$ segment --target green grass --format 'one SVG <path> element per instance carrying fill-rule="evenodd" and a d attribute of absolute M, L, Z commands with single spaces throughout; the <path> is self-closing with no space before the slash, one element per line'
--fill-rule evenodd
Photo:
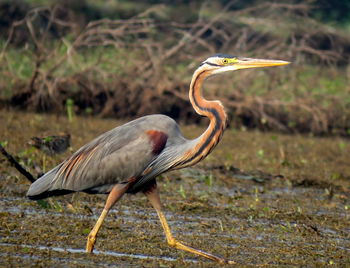
<path fill-rule="evenodd" d="M 291 65 L 282 69 L 268 70 L 241 71 L 232 75 L 226 75 L 224 79 L 213 79 L 212 83 L 214 87 L 224 84 L 224 94 L 236 89 L 243 89 L 245 94 L 260 96 L 272 95 L 271 92 L 276 93 L 279 98 L 283 100 L 292 100 L 298 97 L 310 96 L 316 100 L 330 96 L 340 98 L 346 103 L 350 103 L 350 98 L 348 95 L 348 79 L 346 70 L 337 69 L 333 67 L 328 68 L 308 65 Z M 132 79 L 132 70 L 136 65 L 144 63 L 145 57 L 133 50 L 119 49 L 108 47 L 93 47 L 71 52 L 63 64 L 52 73 L 56 77 L 69 77 L 77 73 L 93 68 L 97 68 L 102 72 L 112 75 L 115 77 L 127 75 Z M 0 67 L 0 86 L 9 88 L 13 86 L 14 79 L 27 82 L 33 74 L 35 66 L 35 55 L 30 48 L 22 49 L 8 48 L 2 59 L 2 63 Z M 164 68 L 164 75 L 170 76 L 175 75 L 181 76 L 184 82 L 188 83 L 192 74 L 188 70 L 189 61 L 185 62 L 166 62 L 161 64 Z M 43 64 L 41 68 L 43 72 L 49 71 L 63 57 L 68 53 L 68 47 L 61 43 L 53 42 L 48 50 L 53 51 L 52 57 L 48 57 Z M 96 76 L 95 79 L 108 81 L 111 77 Z M 1 43 L 0 49 L 3 49 L 5 43 Z M 13 79 L 8 80 L 8 73 Z"/>
<path fill-rule="evenodd" d="M 88 87 L 94 84 L 112 91 L 131 85 L 127 90 L 132 90 L 136 80 L 137 85 L 143 89 L 157 90 L 159 88 L 169 90 L 180 86 L 184 90 L 190 82 L 193 71 L 201 61 L 193 62 L 189 59 L 181 60 L 172 59 L 158 63 L 154 77 L 147 78 L 143 75 L 148 69 L 144 69 L 150 61 L 144 50 L 136 48 L 116 48 L 111 46 L 85 47 L 74 50 L 70 49 L 72 40 L 69 36 L 65 41 L 51 41 L 46 44 L 46 55 L 42 55 L 43 61 L 39 69 L 39 76 L 37 80 L 41 85 L 42 90 L 54 91 L 58 89 L 54 86 L 57 81 L 66 82 L 64 90 L 69 94 L 60 98 L 78 96 L 84 89 L 76 78 L 88 80 Z M 288 127 L 299 129 L 300 125 L 298 118 L 310 118 L 315 115 L 307 109 L 301 110 L 292 105 L 298 104 L 315 107 L 325 110 L 336 119 L 335 132 L 339 131 L 344 134 L 344 127 L 350 127 L 347 123 L 349 116 L 348 109 L 350 101 L 347 70 L 334 67 L 323 67 L 298 63 L 294 63 L 286 67 L 249 70 L 243 70 L 210 79 L 204 85 L 204 94 L 210 99 L 218 98 L 224 100 L 231 96 L 233 92 L 238 92 L 248 100 L 257 97 L 265 101 L 276 101 L 281 103 L 282 110 L 289 114 L 294 113 L 289 117 Z M 9 100 L 15 93 L 29 85 L 35 70 L 36 56 L 32 48 L 28 46 L 23 48 L 8 47 L 0 60 L 0 99 Z M 0 43 L 0 49 L 4 49 L 4 43 Z M 327 121 L 335 121 L 331 116 Z M 204 55 L 203 60 L 210 55 Z M 266 119 L 262 118 L 262 125 Z M 93 87 L 88 89 L 94 91 Z M 80 102 L 75 98 L 75 102 Z"/>
<path fill-rule="evenodd" d="M 89 71 L 90 78 L 103 82 L 110 82 L 120 76 L 130 75 L 132 69 L 137 61 L 138 56 L 137 52 L 131 52 L 125 49 L 117 49 L 113 47 L 99 47 L 80 49 L 77 51 L 71 51 L 67 57 L 69 51 L 68 46 L 60 42 L 51 42 L 47 47 L 47 53 L 50 53 L 44 60 L 40 68 L 40 73 L 46 75 L 57 77 L 64 79 L 79 74 Z M 12 90 L 16 90 L 16 84 L 21 83 L 28 84 L 35 70 L 35 63 L 37 58 L 32 48 L 18 48 L 8 47 L 0 60 L 1 64 L 0 69 L 0 85 L 1 91 L 0 96 L 4 98 L 8 97 L 12 94 Z M 63 57 L 64 59 L 63 63 L 58 66 L 58 68 L 54 68 Z M 0 51 L 4 49 L 4 41 L 0 45 Z"/>

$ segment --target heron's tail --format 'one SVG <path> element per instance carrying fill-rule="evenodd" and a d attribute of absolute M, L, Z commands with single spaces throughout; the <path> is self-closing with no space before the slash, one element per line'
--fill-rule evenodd
<path fill-rule="evenodd" d="M 27 193 L 27 197 L 30 199 L 35 200 L 43 199 L 52 196 L 62 195 L 67 194 L 72 192 L 73 191 L 62 189 L 52 189 L 52 185 L 59 166 L 58 166 L 53 169 L 45 174 L 34 182 L 35 183 L 32 183 Z"/>

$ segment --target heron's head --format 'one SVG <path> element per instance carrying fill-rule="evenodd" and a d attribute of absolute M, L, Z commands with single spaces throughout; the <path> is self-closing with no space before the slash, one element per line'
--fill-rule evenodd
<path fill-rule="evenodd" d="M 241 69 L 267 67 L 285 65 L 289 64 L 290 62 L 279 60 L 271 60 L 263 59 L 247 58 L 222 54 L 217 54 L 210 57 L 203 62 L 202 61 L 201 67 L 211 72 L 211 74 L 217 74 L 225 72 L 238 70 Z"/>

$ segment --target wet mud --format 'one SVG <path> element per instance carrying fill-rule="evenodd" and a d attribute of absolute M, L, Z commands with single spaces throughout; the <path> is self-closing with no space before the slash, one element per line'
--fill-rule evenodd
<path fill-rule="evenodd" d="M 332 264 L 342 266 L 350 265 L 350 145 L 349 140 L 336 137 L 324 138 L 295 135 L 285 135 L 228 129 L 222 141 L 209 157 L 194 167 L 162 175 L 158 180 L 161 196 L 168 221 L 175 237 L 192 246 L 233 260 L 242 265 L 263 266 L 275 266 L 288 265 L 292 266 L 327 265 Z M 0 267 L 212 267 L 216 267 L 215 263 L 200 257 L 171 248 L 167 245 L 162 229 L 155 212 L 142 194 L 125 196 L 111 211 L 99 233 L 93 254 L 85 253 L 86 238 L 102 210 L 106 196 L 78 193 L 48 199 L 44 202 L 30 201 L 24 197 L 30 183 L 0 155 Z M 74 122 L 68 122 L 66 118 L 53 115 L 0 111 L 0 140 L 13 155 L 35 175 L 39 169 L 47 170 L 59 163 L 73 151 L 99 134 L 122 123 L 118 120 L 75 117 Z M 27 144 L 31 137 L 56 134 L 60 132 L 70 133 L 72 138 L 72 148 L 62 155 L 50 157 Z M 183 126 L 184 134 L 188 137 L 198 136 L 205 127 Z"/>

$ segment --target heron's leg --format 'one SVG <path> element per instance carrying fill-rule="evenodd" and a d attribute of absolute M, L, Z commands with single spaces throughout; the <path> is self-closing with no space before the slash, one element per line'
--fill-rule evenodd
<path fill-rule="evenodd" d="M 232 264 L 235 262 L 231 261 L 227 261 L 227 260 L 223 258 L 203 251 L 186 245 L 181 242 L 177 241 L 173 236 L 169 227 L 166 219 L 162 211 L 162 207 L 159 195 L 157 188 L 155 183 L 155 185 L 146 191 L 144 192 L 155 209 L 157 213 L 165 233 L 168 244 L 173 247 L 199 255 L 220 263 L 228 263 Z"/>
<path fill-rule="evenodd" d="M 102 212 L 95 225 L 91 231 L 88 236 L 86 248 L 86 252 L 92 253 L 96 239 L 96 236 L 100 228 L 110 209 L 123 195 L 127 190 L 128 188 L 128 184 L 116 184 L 112 189 L 108 196 L 105 206 Z"/>

